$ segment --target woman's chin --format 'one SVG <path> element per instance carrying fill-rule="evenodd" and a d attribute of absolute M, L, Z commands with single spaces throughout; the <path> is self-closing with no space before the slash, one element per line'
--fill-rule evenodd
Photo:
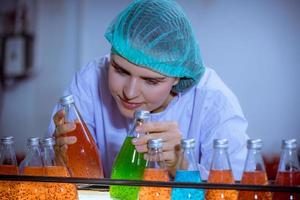
<path fill-rule="evenodd" d="M 134 118 L 134 114 L 135 110 L 130 110 L 125 108 L 121 106 L 118 106 L 121 114 L 125 117 L 128 118 L 133 119 Z"/>

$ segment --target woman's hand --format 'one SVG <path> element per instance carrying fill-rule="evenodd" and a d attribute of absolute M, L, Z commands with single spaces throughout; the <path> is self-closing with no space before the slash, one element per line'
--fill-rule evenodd
<path fill-rule="evenodd" d="M 65 115 L 65 111 L 63 110 L 59 110 L 54 116 L 53 118 L 55 126 L 55 132 L 54 134 L 56 142 L 55 147 L 56 154 L 57 154 L 61 155 L 65 162 L 66 160 L 66 154 L 65 154 L 69 144 L 73 144 L 76 143 L 77 139 L 75 136 L 66 136 L 65 134 L 71 131 L 75 130 L 76 126 L 75 123 L 71 123 L 71 122 L 66 123 L 64 119 Z"/>
<path fill-rule="evenodd" d="M 178 154 L 180 149 L 181 133 L 179 129 L 178 124 L 175 122 L 147 122 L 136 128 L 136 131 L 140 133 L 149 133 L 149 134 L 141 136 L 138 138 L 133 139 L 132 142 L 135 146 L 137 151 L 141 153 L 146 153 L 148 150 L 147 145 L 147 141 L 150 139 L 156 139 L 161 138 L 163 141 L 163 156 L 165 160 L 167 166 L 170 173 L 174 176 L 176 168 L 176 166 L 178 158 Z M 147 156 L 147 154 L 144 155 Z"/>

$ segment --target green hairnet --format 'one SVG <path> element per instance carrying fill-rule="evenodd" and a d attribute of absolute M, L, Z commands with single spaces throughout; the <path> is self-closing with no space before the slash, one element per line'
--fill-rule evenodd
<path fill-rule="evenodd" d="M 189 21 L 180 6 L 174 0 L 135 0 L 114 19 L 106 31 L 105 36 L 112 46 L 112 52 L 120 55 L 132 63 L 145 67 L 170 77 L 180 77 L 179 83 L 173 87 L 173 91 L 177 92 L 181 92 L 189 88 L 194 85 L 199 81 L 205 70 L 201 59 L 198 45 L 196 41 Z"/>

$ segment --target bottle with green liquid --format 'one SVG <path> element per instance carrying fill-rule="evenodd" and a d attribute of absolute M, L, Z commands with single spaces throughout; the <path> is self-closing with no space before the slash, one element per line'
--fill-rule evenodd
<path fill-rule="evenodd" d="M 142 180 L 144 171 L 146 165 L 146 161 L 143 154 L 136 151 L 135 146 L 130 142 L 134 138 L 139 137 L 139 133 L 135 132 L 135 128 L 145 122 L 151 117 L 149 111 L 141 110 L 137 110 L 134 115 L 134 125 L 128 133 L 126 138 L 114 162 L 111 175 L 111 179 L 115 179 L 138 180 Z M 111 185 L 110 188 L 110 194 L 111 198 L 115 199 L 130 200 L 137 200 L 140 187 L 136 186 L 129 186 Z"/>

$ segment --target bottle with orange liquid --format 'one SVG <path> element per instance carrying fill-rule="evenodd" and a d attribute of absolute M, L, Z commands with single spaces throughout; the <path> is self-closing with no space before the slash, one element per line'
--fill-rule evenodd
<path fill-rule="evenodd" d="M 228 140 L 226 139 L 215 139 L 213 143 L 213 156 L 209 174 L 207 182 L 210 183 L 219 183 L 234 184 L 234 179 L 228 153 L 227 151 L 228 147 Z M 222 199 L 231 200 L 236 200 L 238 196 L 238 192 L 234 190 L 209 189 L 206 192 L 205 199 L 208 200 L 218 200 Z"/>
<path fill-rule="evenodd" d="M 162 153 L 162 145 L 163 147 L 162 139 L 149 139 L 147 144 L 148 148 L 148 153 L 147 158 L 146 167 L 144 171 L 143 180 L 150 181 L 169 181 L 169 176 L 164 159 Z M 143 186 L 140 190 L 139 195 L 139 199 L 164 200 L 169 200 L 171 195 L 171 188 L 157 187 L 153 187 Z"/>
<path fill-rule="evenodd" d="M 18 175 L 19 173 L 18 166 L 16 158 L 16 156 L 14 148 L 14 139 L 12 136 L 9 136 L 1 138 L 0 147 L 0 175 Z M 0 181 L 0 199 L 16 199 L 15 195 L 17 191 L 17 182 L 13 181 Z"/>
<path fill-rule="evenodd" d="M 66 164 L 70 171 L 72 177 L 95 178 L 103 178 L 103 169 L 100 154 L 95 141 L 88 129 L 79 112 L 75 104 L 74 100 L 73 95 L 68 95 L 60 98 L 60 103 L 65 112 L 65 116 L 64 123 L 75 123 L 76 129 L 67 133 L 66 132 L 66 136 L 76 136 L 77 140 L 75 144 L 68 145 L 67 153 L 66 158 Z"/>
<path fill-rule="evenodd" d="M 42 148 L 43 152 L 42 157 L 44 165 L 45 175 L 47 176 L 66 177 L 70 177 L 69 171 L 65 165 L 63 159 L 59 156 L 61 155 L 56 155 L 53 146 L 55 142 L 54 138 L 46 138 L 42 140 Z M 77 200 L 78 196 L 76 186 L 75 184 L 63 183 L 45 183 L 46 191 L 46 199 L 65 200 L 63 199 L 73 200 Z"/>
<path fill-rule="evenodd" d="M 241 182 L 241 184 L 260 185 L 266 185 L 268 184 L 268 180 L 264 164 L 261 153 L 262 145 L 262 140 L 260 139 L 250 139 L 247 141 L 247 145 L 248 151 Z M 260 200 L 271 200 L 272 196 L 271 192 L 249 191 L 239 191 L 238 199 L 241 200 L 251 200 L 255 199 Z"/>
<path fill-rule="evenodd" d="M 296 139 L 292 139 L 288 140 L 283 140 L 282 143 L 282 150 L 280 158 L 280 162 L 278 168 L 278 170 L 275 182 L 276 185 L 289 186 L 291 186 L 300 185 L 300 168 L 299 161 L 297 155 L 297 143 Z M 279 192 L 275 192 L 273 198 L 275 200 L 299 200 L 300 198 L 300 193 Z"/>
<path fill-rule="evenodd" d="M 27 148 L 25 157 L 23 161 L 21 162 L 20 167 L 20 171 L 22 175 L 35 176 L 45 176 L 45 174 L 41 155 L 40 144 L 40 139 L 37 137 L 32 137 L 27 139 Z M 18 194 L 18 200 L 28 199 L 37 200 L 42 200 L 46 199 L 46 190 L 45 183 L 41 182 L 31 182 L 25 181 L 20 183 L 18 186 L 19 191 Z"/>

